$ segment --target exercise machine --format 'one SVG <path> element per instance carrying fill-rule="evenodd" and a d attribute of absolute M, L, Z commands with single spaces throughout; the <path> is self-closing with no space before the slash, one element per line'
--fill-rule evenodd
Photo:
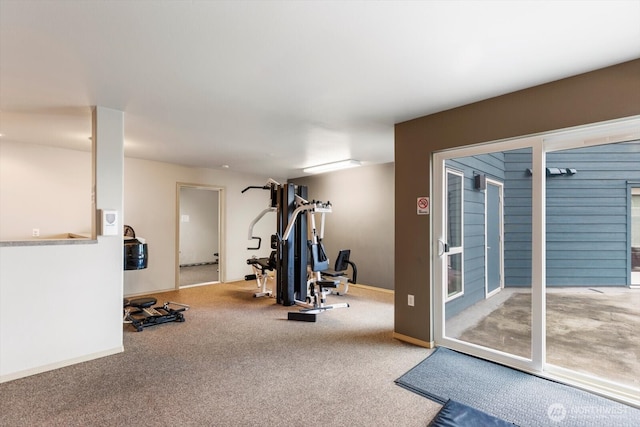
<path fill-rule="evenodd" d="M 283 244 L 287 242 L 296 225 L 298 217 L 303 213 L 306 218 L 307 232 L 307 244 L 310 257 L 306 284 L 307 295 L 304 300 L 295 299 L 295 304 L 305 307 L 298 312 L 288 312 L 288 320 L 316 322 L 316 315 L 327 310 L 338 308 L 349 308 L 349 303 L 327 304 L 326 298 L 332 289 L 336 289 L 340 282 L 333 279 L 328 280 L 322 277 L 322 271 L 328 270 L 329 261 L 322 243 L 324 232 L 325 214 L 332 212 L 331 202 L 309 201 L 297 194 L 296 199 L 296 205 L 282 237 Z M 320 214 L 320 227 L 316 227 L 316 214 Z"/>
<path fill-rule="evenodd" d="M 259 292 L 254 293 L 254 297 L 273 296 L 273 291 L 267 288 L 267 283 L 274 277 L 268 272 L 274 272 L 276 268 L 276 251 L 272 251 L 269 257 L 258 257 L 254 256 L 245 261 L 252 267 L 253 273 L 245 276 L 245 280 L 256 280 Z M 276 190 L 281 184 L 270 178 L 265 186 L 249 186 L 242 190 L 242 194 L 251 189 L 270 190 L 270 204 L 254 218 L 250 224 L 248 234 L 248 240 L 257 240 L 257 245 L 254 247 L 247 247 L 248 250 L 259 250 L 261 247 L 262 238 L 254 235 L 253 231 L 256 224 L 267 214 L 271 212 L 277 212 L 277 201 Z"/>
<path fill-rule="evenodd" d="M 183 312 L 191 308 L 187 305 L 169 301 L 160 306 L 152 307 L 157 303 L 157 299 L 152 297 L 145 297 L 131 300 L 124 299 L 124 315 L 123 322 L 132 324 L 136 331 L 140 332 L 146 327 L 157 325 L 170 322 L 184 322 L 185 320 Z"/>
<path fill-rule="evenodd" d="M 273 291 L 267 288 L 268 281 L 273 279 L 273 276 L 268 272 L 274 272 L 276 268 L 276 251 L 272 251 L 270 257 L 264 257 L 260 258 L 254 257 L 248 259 L 246 263 L 252 266 L 253 274 L 244 276 L 246 281 L 252 280 L 256 280 L 257 285 L 260 290 L 259 292 L 254 293 L 254 298 L 266 296 L 270 297 L 273 295 Z"/>
<path fill-rule="evenodd" d="M 248 240 L 258 240 L 256 247 L 248 247 L 247 250 L 259 250 L 261 246 L 261 238 L 253 235 L 253 230 L 256 224 L 268 213 L 277 211 L 277 201 L 276 190 L 280 185 L 278 182 L 270 178 L 267 183 L 263 186 L 249 186 L 242 190 L 241 193 L 245 193 L 247 191 L 251 189 L 255 189 L 270 190 L 270 202 L 269 206 L 259 213 L 257 217 L 250 223 L 248 235 Z"/>
<path fill-rule="evenodd" d="M 252 280 L 253 276 L 258 280 L 258 287 L 267 291 L 265 276 L 274 266 L 276 282 L 276 303 L 286 306 L 298 305 L 304 307 L 300 312 L 289 312 L 288 319 L 315 322 L 317 314 L 327 310 L 350 306 L 346 303 L 329 305 L 326 300 L 332 289 L 336 291 L 340 283 L 340 279 L 323 277 L 321 272 L 329 269 L 329 262 L 322 244 L 325 214 L 332 212 L 331 202 L 309 201 L 307 187 L 288 183 L 283 185 L 271 179 L 263 186 L 250 186 L 241 191 L 244 193 L 250 189 L 270 190 L 270 204 L 252 222 L 249 228 L 249 240 L 257 240 L 257 246 L 246 248 L 250 250 L 258 250 L 261 245 L 261 238 L 253 235 L 253 226 L 270 211 L 276 212 L 276 233 L 271 236 L 271 247 L 273 251 L 267 264 L 266 259 L 253 257 L 246 262 L 254 267 L 254 275 L 245 276 L 245 280 Z M 316 227 L 315 215 L 320 215 L 320 228 Z M 344 291 L 339 292 L 342 296 L 346 291 L 346 286 Z"/>
<path fill-rule="evenodd" d="M 350 249 L 339 250 L 339 252 L 333 269 L 327 269 L 320 272 L 324 280 L 338 280 L 340 285 L 344 288 L 341 290 L 336 289 L 331 292 L 337 295 L 346 295 L 349 287 L 349 283 L 357 283 L 357 267 L 350 259 Z M 350 265 L 353 273 L 350 279 L 347 274 L 347 270 Z"/>

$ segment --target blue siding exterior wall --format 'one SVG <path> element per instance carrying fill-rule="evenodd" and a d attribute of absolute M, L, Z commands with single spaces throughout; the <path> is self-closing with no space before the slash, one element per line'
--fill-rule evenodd
<path fill-rule="evenodd" d="M 516 150 L 505 153 L 505 180 L 504 203 L 504 263 L 505 287 L 515 286 L 524 287 L 531 287 L 532 255 L 532 179 L 527 171 L 532 168 L 532 149 L 526 149 Z"/>
<path fill-rule="evenodd" d="M 481 173 L 500 181 L 504 181 L 504 156 L 501 152 L 482 155 L 460 158 L 446 162 L 446 166 L 453 169 L 464 173 L 464 217 L 463 221 L 464 239 L 463 265 L 464 273 L 464 295 L 448 302 L 445 309 L 447 319 L 484 298 L 485 290 L 485 199 L 484 191 L 474 189 L 474 174 Z"/>
<path fill-rule="evenodd" d="M 630 187 L 640 186 L 640 142 L 630 142 L 574 149 L 548 153 L 546 158 L 547 168 L 574 168 L 577 173 L 547 177 L 546 204 L 547 287 L 573 286 L 626 286 L 630 284 L 631 243 L 630 238 Z M 446 317 L 452 316 L 484 298 L 484 211 L 484 192 L 474 189 L 473 176 L 479 172 L 504 183 L 504 282 L 506 287 L 531 287 L 532 207 L 532 179 L 528 171 L 531 167 L 531 149 L 510 151 L 448 160 L 447 166 L 465 173 L 464 197 L 464 296 L 448 302 L 446 306 Z"/>
<path fill-rule="evenodd" d="M 547 286 L 626 286 L 630 284 L 630 230 L 629 182 L 640 182 L 640 142 L 603 145 L 549 153 L 547 157 L 547 167 L 565 168 L 569 167 L 578 170 L 575 174 L 547 178 Z"/>

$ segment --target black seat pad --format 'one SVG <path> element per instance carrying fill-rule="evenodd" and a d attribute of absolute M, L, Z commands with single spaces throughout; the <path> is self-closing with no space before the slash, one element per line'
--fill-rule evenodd
<path fill-rule="evenodd" d="M 275 267 L 275 262 L 272 262 L 271 256 L 270 258 L 263 257 L 265 258 L 252 258 L 247 260 L 247 264 L 254 265 L 262 269 L 263 272 L 267 270 L 273 270 Z"/>
<path fill-rule="evenodd" d="M 317 281 L 318 285 L 323 288 L 337 288 L 339 282 L 329 281 Z"/>
<path fill-rule="evenodd" d="M 343 271 L 337 271 L 330 269 L 329 269 L 321 272 L 322 275 L 326 275 L 332 277 L 336 277 L 345 275 L 345 272 Z"/>
<path fill-rule="evenodd" d="M 157 303 L 157 299 L 152 297 L 143 297 L 145 298 L 140 298 L 134 299 L 129 302 L 129 305 L 138 308 L 147 308 L 152 306 Z"/>

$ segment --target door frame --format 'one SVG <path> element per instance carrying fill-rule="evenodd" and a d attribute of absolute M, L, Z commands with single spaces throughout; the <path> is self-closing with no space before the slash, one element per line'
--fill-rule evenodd
<path fill-rule="evenodd" d="M 431 224 L 431 286 L 433 292 L 432 321 L 435 346 L 443 346 L 478 357 L 489 360 L 546 378 L 581 388 L 640 408 L 640 401 L 637 396 L 637 389 L 590 375 L 546 363 L 546 238 L 532 239 L 531 304 L 531 358 L 521 357 L 446 336 L 445 326 L 446 280 L 446 258 L 441 248 L 446 239 L 444 202 L 446 193 L 445 184 L 445 160 L 529 147 L 532 152 L 531 173 L 532 185 L 532 236 L 546 236 L 546 153 L 578 147 L 601 145 L 640 139 L 640 116 L 633 117 L 537 134 L 468 146 L 433 153 L 431 161 L 432 206 L 442 206 L 432 211 Z"/>
<path fill-rule="evenodd" d="M 465 291 L 464 280 L 464 214 L 465 192 L 465 176 L 464 172 L 454 168 L 447 166 L 445 168 L 445 186 L 448 187 L 449 175 L 454 175 L 460 178 L 461 185 L 460 192 L 460 246 L 453 247 L 445 244 L 444 251 L 447 261 L 447 266 L 449 266 L 449 260 L 451 256 L 460 255 L 460 290 L 454 294 L 450 295 L 449 294 L 447 286 L 446 299 L 446 303 L 460 297 L 464 296 Z M 443 206 L 445 210 L 445 230 L 449 225 L 448 221 L 449 217 L 448 202 L 448 193 L 445 193 L 445 202 Z"/>
<path fill-rule="evenodd" d="M 501 291 L 504 287 L 504 205 L 503 201 L 504 191 L 504 184 L 497 180 L 487 177 L 486 182 L 487 190 L 490 185 L 492 185 L 498 188 L 498 199 L 499 205 L 498 210 L 499 228 L 499 287 L 489 292 L 489 279 L 488 268 L 485 277 L 485 299 L 487 299 Z M 485 193 L 485 260 L 488 260 L 488 189 Z"/>
<path fill-rule="evenodd" d="M 640 183 L 629 183 L 629 225 L 629 232 L 628 230 L 630 236 L 629 241 L 630 260 L 629 265 L 629 288 L 640 288 L 640 271 L 633 271 L 633 242 L 632 233 L 634 232 L 633 215 L 633 198 L 636 197 L 640 198 Z M 635 230 L 635 231 L 640 233 L 640 230 Z"/>
<path fill-rule="evenodd" d="M 445 173 L 447 169 L 446 160 L 483 154 L 500 151 L 508 151 L 524 148 L 531 148 L 537 146 L 542 151 L 542 137 L 535 136 L 475 145 L 433 153 L 432 164 L 432 206 L 442 206 L 442 209 L 432 209 L 432 272 L 434 304 L 433 309 L 434 341 L 437 346 L 442 346 L 529 372 L 542 372 L 544 348 L 532 345 L 532 358 L 527 358 L 509 354 L 447 336 L 445 328 L 446 323 L 445 318 L 446 290 L 447 279 L 446 274 L 446 258 L 443 246 L 446 241 L 446 213 L 444 207 L 446 199 Z M 544 277 L 541 273 L 543 267 L 539 262 L 544 262 L 543 256 L 533 258 L 532 285 L 532 341 L 541 342 L 544 337 L 543 299 Z M 532 164 L 534 176 L 539 180 L 544 179 L 538 171 L 544 171 L 544 158 L 541 164 Z M 538 205 L 542 202 L 544 194 L 537 194 L 533 191 L 533 204 Z M 536 251 L 543 251 L 545 242 L 538 239 Z M 545 234 L 540 230 L 533 229 L 533 233 Z M 533 223 L 544 224 L 535 218 Z M 544 216 L 544 211 L 538 212 Z M 535 210 L 532 214 L 536 216 Z"/>
<path fill-rule="evenodd" d="M 210 191 L 216 191 L 218 195 L 218 268 L 218 279 L 217 283 L 224 283 L 225 279 L 225 263 L 226 255 L 225 220 L 225 188 L 220 186 L 179 182 L 176 182 L 176 204 L 175 227 L 175 278 L 174 276 L 176 290 L 180 289 L 180 239 L 181 217 L 180 194 L 182 189 L 194 189 Z M 188 286 L 199 286 L 197 284 Z"/>

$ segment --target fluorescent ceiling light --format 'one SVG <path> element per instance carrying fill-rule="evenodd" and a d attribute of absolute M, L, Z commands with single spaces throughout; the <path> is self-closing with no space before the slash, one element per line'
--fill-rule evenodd
<path fill-rule="evenodd" d="M 303 169 L 303 172 L 312 174 L 338 170 L 361 166 L 361 162 L 357 160 L 349 159 L 336 162 L 324 164 L 308 167 Z"/>

